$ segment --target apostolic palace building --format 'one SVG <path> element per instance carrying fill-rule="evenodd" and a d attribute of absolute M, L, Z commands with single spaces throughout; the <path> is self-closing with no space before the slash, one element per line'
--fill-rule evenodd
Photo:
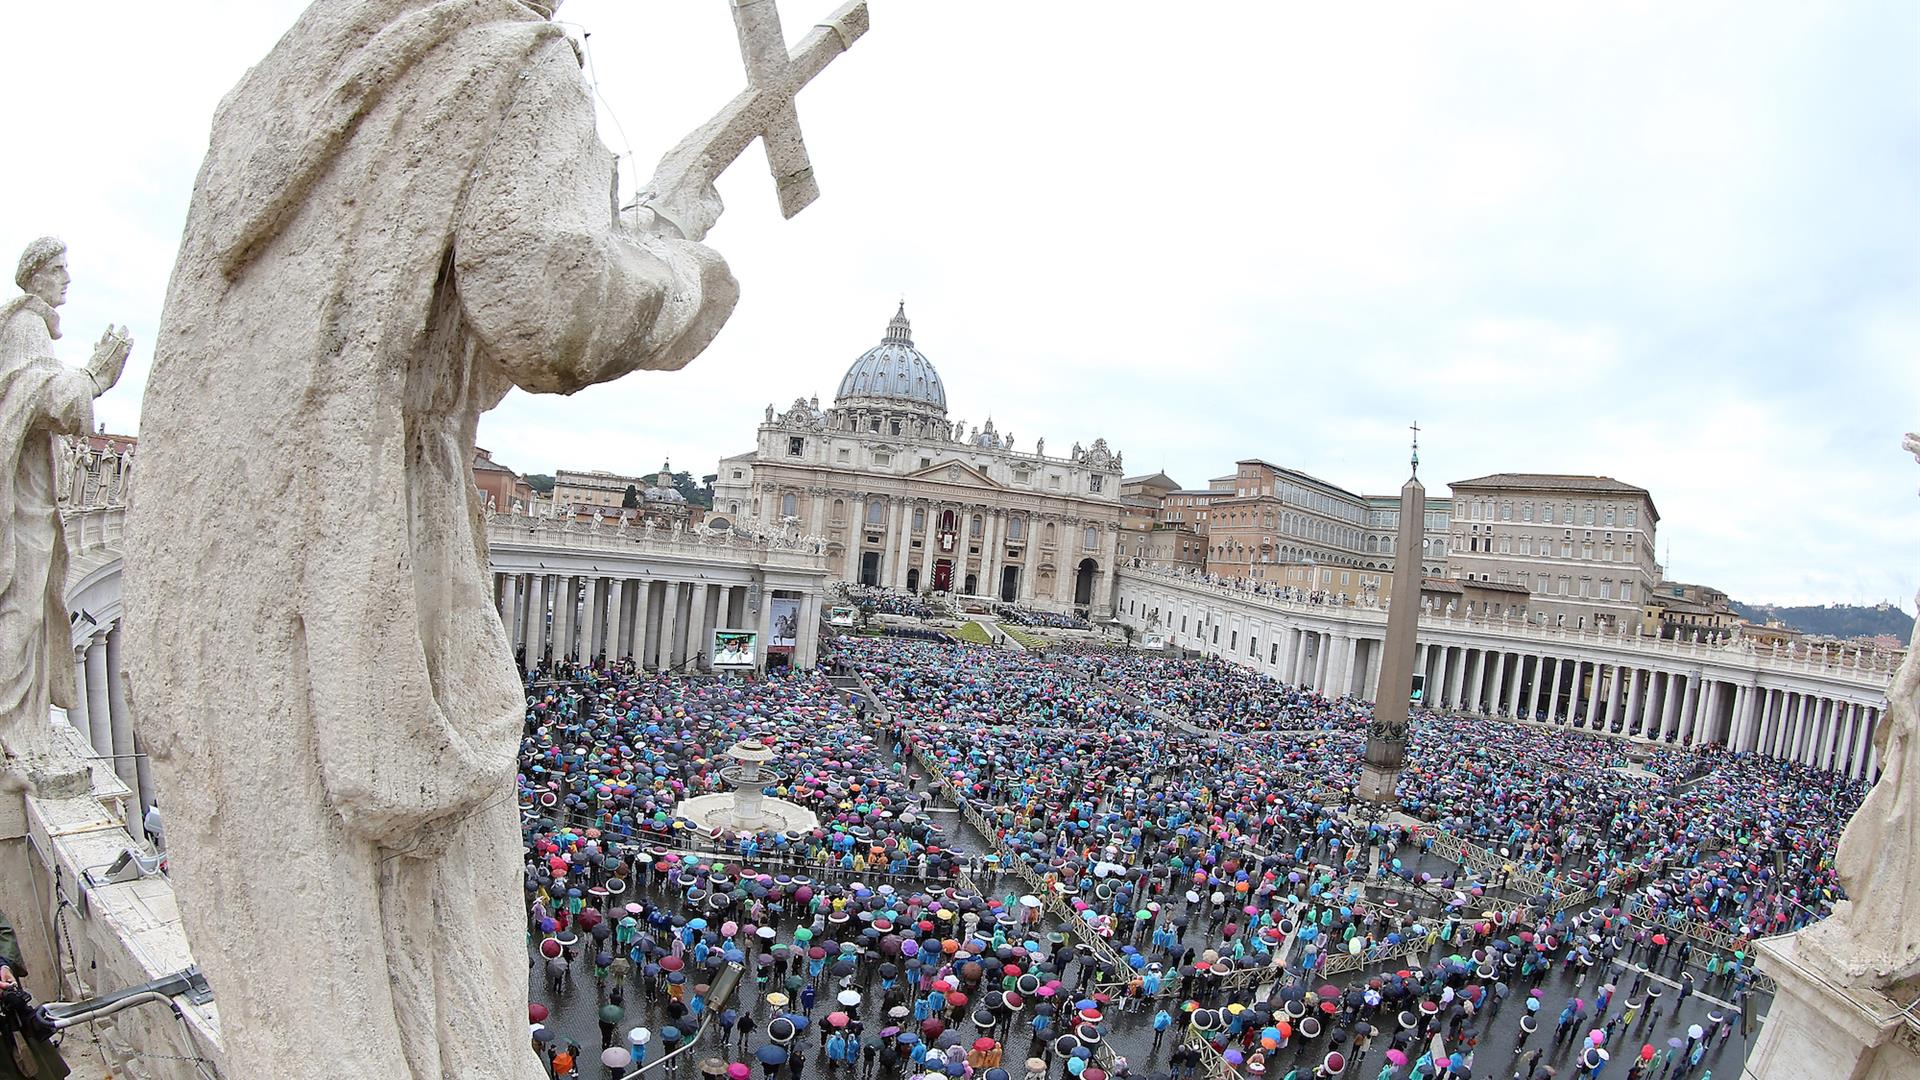
<path fill-rule="evenodd" d="M 1121 456 L 1099 438 L 1062 456 L 1046 456 L 1043 438 L 1029 451 L 1015 449 L 1013 435 L 997 433 L 991 419 L 977 429 L 949 419 L 945 387 L 933 364 L 915 347 L 903 304 L 890 321 L 881 342 L 858 357 L 843 376 L 831 407 L 799 398 L 783 413 L 768 405 L 754 450 L 720 461 L 710 526 L 732 521 L 763 531 L 793 523 L 804 533 L 825 538 L 831 571 L 847 581 L 913 591 L 948 590 L 1059 611 L 1079 609 L 1095 617 L 1111 614 L 1120 517 Z"/>

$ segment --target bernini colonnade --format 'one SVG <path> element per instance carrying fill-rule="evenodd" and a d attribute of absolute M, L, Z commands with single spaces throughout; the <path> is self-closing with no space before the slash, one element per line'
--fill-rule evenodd
<path fill-rule="evenodd" d="M 1758 650 L 1740 641 L 1716 645 L 1537 626 L 1523 621 L 1426 614 L 1421 617 L 1415 671 L 1425 676 L 1425 704 L 1433 708 L 1543 720 L 1657 743 L 1696 746 L 1716 744 L 1868 778 L 1878 774 L 1879 764 L 1871 745 L 1898 657 L 1890 654 Z M 1326 694 L 1372 698 L 1377 689 L 1387 613 L 1381 609 L 1293 601 L 1156 570 L 1122 567 L 1118 581 L 1118 617 L 1138 632 L 1160 634 L 1173 645 L 1217 656 Z"/>

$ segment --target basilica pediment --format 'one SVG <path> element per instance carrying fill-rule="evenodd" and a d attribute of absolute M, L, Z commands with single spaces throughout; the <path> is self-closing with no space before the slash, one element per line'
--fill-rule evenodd
<path fill-rule="evenodd" d="M 998 483 L 974 467 L 960 461 L 947 461 L 908 473 L 909 478 L 936 481 L 1005 491 L 1005 485 Z"/>

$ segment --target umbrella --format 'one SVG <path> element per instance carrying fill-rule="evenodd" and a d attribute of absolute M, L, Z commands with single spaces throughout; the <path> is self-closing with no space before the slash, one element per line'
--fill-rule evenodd
<path fill-rule="evenodd" d="M 788 1052 L 784 1047 L 770 1043 L 760 1047 L 755 1051 L 756 1057 L 763 1064 L 769 1066 L 778 1066 L 784 1064 L 788 1059 Z"/>
<path fill-rule="evenodd" d="M 849 989 L 841 992 L 837 997 L 838 1003 L 849 1008 L 857 1007 L 863 998 L 859 991 Z"/>
<path fill-rule="evenodd" d="M 843 1028 L 848 1024 L 849 1020 L 847 1013 L 840 1011 L 835 1011 L 828 1014 L 826 1018 L 827 1024 L 835 1028 Z"/>

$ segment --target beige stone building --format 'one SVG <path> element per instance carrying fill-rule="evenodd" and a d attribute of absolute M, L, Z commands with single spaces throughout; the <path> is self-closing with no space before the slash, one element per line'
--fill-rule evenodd
<path fill-rule="evenodd" d="M 1392 573 L 1399 512 L 1398 496 L 1362 496 L 1308 474 L 1255 458 L 1238 461 L 1235 475 L 1214 480 L 1215 489 L 1208 501 L 1208 571 L 1218 576 L 1290 584 L 1317 575 L 1314 567 Z M 1428 501 L 1422 572 L 1429 577 L 1446 573 L 1450 503 L 1442 498 Z M 1287 566 L 1303 567 L 1287 580 Z"/>
<path fill-rule="evenodd" d="M 1531 595 L 1529 607 L 1536 622 L 1571 628 L 1638 629 L 1646 615 L 1642 607 L 1661 576 L 1653 554 L 1658 513 L 1648 491 L 1609 477 L 1560 474 L 1500 473 L 1454 483 L 1450 569 L 1454 577 L 1526 586 Z"/>
<path fill-rule="evenodd" d="M 1163 472 L 1122 479 L 1119 554 L 1123 562 L 1163 565 L 1195 570 L 1204 566 L 1206 540 L 1189 521 L 1173 520 L 1167 505 L 1169 497 L 1180 490 L 1178 483 Z"/>
<path fill-rule="evenodd" d="M 753 450 L 720 461 L 711 524 L 734 520 L 773 530 L 790 521 L 807 534 L 826 538 L 832 573 L 842 580 L 919 592 L 938 591 L 977 595 L 1059 611 L 1079 609 L 1095 616 L 1110 615 L 1121 518 L 1122 459 L 1101 438 L 1060 455 L 1046 455 L 1044 439 L 1028 451 L 1016 449 L 1013 434 L 997 432 L 991 419 L 975 429 L 948 419 L 945 387 L 934 367 L 914 345 L 903 304 L 878 344 L 849 367 L 829 408 L 800 398 L 782 413 L 769 404 Z"/>

